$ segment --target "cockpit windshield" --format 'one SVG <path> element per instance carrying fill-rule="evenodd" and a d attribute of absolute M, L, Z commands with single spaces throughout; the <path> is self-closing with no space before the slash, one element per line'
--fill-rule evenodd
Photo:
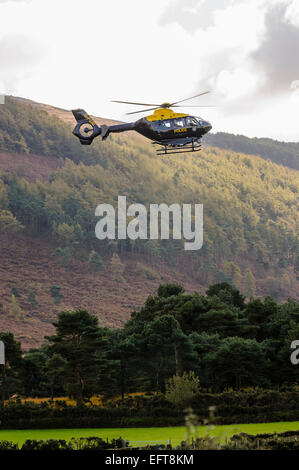
<path fill-rule="evenodd" d="M 198 124 L 197 119 L 195 117 L 189 116 L 186 118 L 186 122 L 187 126 L 197 126 Z"/>

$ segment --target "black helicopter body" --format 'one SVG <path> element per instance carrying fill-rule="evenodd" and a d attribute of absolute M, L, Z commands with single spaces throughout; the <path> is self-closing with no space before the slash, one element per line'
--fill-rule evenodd
<path fill-rule="evenodd" d="M 157 154 L 164 154 L 186 152 L 193 152 L 201 149 L 201 138 L 212 129 L 212 125 L 207 121 L 201 118 L 181 113 L 175 113 L 169 106 L 177 107 L 175 103 L 164 103 L 154 108 L 154 113 L 138 120 L 134 122 L 107 126 L 98 126 L 92 118 L 82 109 L 73 110 L 74 117 L 78 123 L 72 133 L 78 137 L 82 145 L 90 145 L 95 137 L 101 136 L 103 141 L 112 133 L 116 133 L 128 131 L 135 131 L 147 138 L 151 140 L 153 144 L 157 146 Z"/>

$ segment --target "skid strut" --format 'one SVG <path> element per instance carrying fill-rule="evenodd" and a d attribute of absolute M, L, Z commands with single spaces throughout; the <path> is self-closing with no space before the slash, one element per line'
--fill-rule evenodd
<path fill-rule="evenodd" d="M 184 145 L 174 145 L 157 142 L 152 142 L 153 145 L 159 145 L 160 147 L 156 149 L 157 156 L 158 155 L 165 155 L 183 153 L 197 152 L 201 150 L 201 143 L 200 143 L 196 140 L 197 141 L 193 140 L 189 143 Z"/>

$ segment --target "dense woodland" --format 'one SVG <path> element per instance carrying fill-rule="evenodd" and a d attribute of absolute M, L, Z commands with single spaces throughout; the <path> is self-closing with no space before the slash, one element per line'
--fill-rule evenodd
<path fill-rule="evenodd" d="M 70 258 L 77 257 L 92 263 L 95 269 L 101 270 L 114 262 L 121 278 L 121 257 L 129 253 L 142 255 L 149 265 L 156 266 L 162 261 L 167 263 L 174 269 L 182 269 L 203 286 L 218 282 L 231 282 L 249 298 L 258 294 L 270 295 L 278 300 L 296 296 L 299 264 L 296 220 L 298 213 L 298 173 L 294 170 L 273 163 L 273 161 L 285 164 L 283 147 L 273 141 L 263 144 L 251 139 L 244 144 L 243 153 L 259 153 L 263 158 L 250 156 L 207 146 L 200 155 L 161 158 L 154 155 L 151 145 L 142 139 L 129 140 L 120 136 L 111 136 L 107 142 L 96 141 L 91 147 L 83 148 L 72 135 L 68 124 L 34 107 L 7 98 L 7 104 L 0 107 L 0 149 L 24 154 L 31 153 L 53 157 L 59 161 L 60 166 L 46 182 L 29 183 L 20 174 L 0 173 L 0 229 L 9 233 L 18 230 L 53 241 L 57 244 L 56 256 L 67 265 Z M 106 241 L 99 242 L 95 237 L 94 231 L 97 219 L 94 214 L 97 205 L 104 202 L 116 205 L 118 194 L 127 196 L 128 204 L 138 202 L 148 207 L 150 203 L 202 203 L 204 207 L 204 246 L 197 252 L 184 252 L 183 241 L 144 240 Z M 223 147 L 227 137 L 223 136 Z M 241 140 L 236 136 L 235 143 Z"/>
<path fill-rule="evenodd" d="M 176 284 L 161 284 L 155 296 L 149 296 L 144 305 L 139 311 L 133 312 L 130 319 L 121 330 L 99 327 L 97 318 L 86 311 L 60 312 L 55 323 L 56 334 L 45 338 L 45 343 L 38 349 L 31 349 L 24 357 L 19 343 L 15 341 L 12 333 L 0 332 L 0 338 L 6 345 L 6 365 L 2 372 L 2 401 L 16 394 L 24 396 L 73 396 L 79 404 L 97 393 L 108 397 L 117 396 L 130 392 L 165 392 L 165 385 L 168 379 L 192 371 L 198 377 L 200 392 L 219 393 L 230 390 L 253 389 L 279 389 L 296 386 L 298 382 L 298 369 L 290 362 L 291 342 L 299 338 L 299 304 L 292 301 L 282 304 L 269 297 L 262 300 L 254 298 L 247 302 L 238 290 L 226 283 L 209 286 L 206 295 L 184 293 L 183 287 Z"/>
<path fill-rule="evenodd" d="M 236 135 L 220 132 L 216 134 L 208 134 L 205 139 L 208 144 L 212 146 L 227 150 L 231 150 L 245 154 L 252 155 L 257 155 L 265 159 L 287 167 L 299 170 L 299 143 L 288 143 L 276 141 L 268 138 L 251 138 L 241 135 Z"/>

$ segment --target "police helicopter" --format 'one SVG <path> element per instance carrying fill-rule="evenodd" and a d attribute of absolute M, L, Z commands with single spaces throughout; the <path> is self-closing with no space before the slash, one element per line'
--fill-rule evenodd
<path fill-rule="evenodd" d="M 209 91 L 172 103 L 165 102 L 160 105 L 156 104 L 141 103 L 122 101 L 111 101 L 115 103 L 129 104 L 141 106 L 148 106 L 152 108 L 126 113 L 130 115 L 154 110 L 153 114 L 144 117 L 134 122 L 111 125 L 106 125 L 98 126 L 92 118 L 82 109 L 71 110 L 77 122 L 72 134 L 78 137 L 82 145 L 90 145 L 95 137 L 101 136 L 103 141 L 112 133 L 118 133 L 133 130 L 153 141 L 152 144 L 156 146 L 157 154 L 169 154 L 201 151 L 201 138 L 212 129 L 212 125 L 207 121 L 201 118 L 178 112 L 174 112 L 171 108 L 184 107 L 179 104 L 188 100 L 205 95 L 210 92 Z M 205 106 L 196 105 L 192 107 L 211 107 Z"/>

